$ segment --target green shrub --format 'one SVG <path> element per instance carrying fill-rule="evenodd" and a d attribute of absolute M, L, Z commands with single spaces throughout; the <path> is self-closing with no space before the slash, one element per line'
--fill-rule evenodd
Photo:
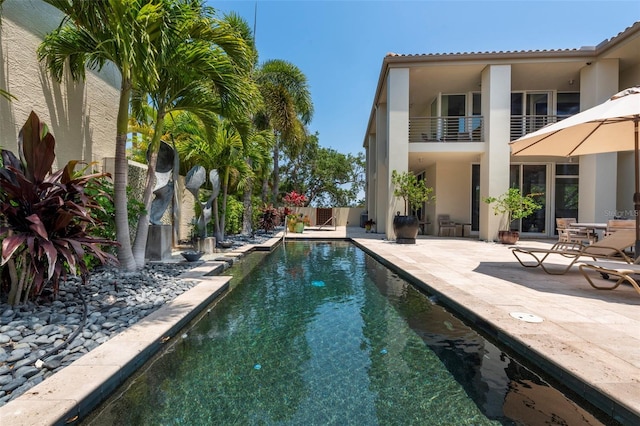
<path fill-rule="evenodd" d="M 239 201 L 233 197 L 229 197 L 227 200 L 227 209 L 225 223 L 225 235 L 231 235 L 240 233 L 242 229 L 242 224 L 244 207 L 242 202 Z"/>
<path fill-rule="evenodd" d="M 96 237 L 105 239 L 116 242 L 115 207 L 113 202 L 114 190 L 112 179 L 108 176 L 103 176 L 88 183 L 86 187 L 85 192 L 99 204 L 101 208 L 92 210 L 92 217 L 102 225 L 91 230 L 91 234 Z M 137 198 L 133 194 L 131 187 L 127 186 L 127 202 L 129 226 L 130 229 L 135 229 L 140 215 L 145 211 L 144 204 Z M 87 254 L 87 264 L 91 270 L 101 262 L 91 254 Z M 117 253 L 117 246 L 109 246 L 104 249 L 115 256 Z"/>

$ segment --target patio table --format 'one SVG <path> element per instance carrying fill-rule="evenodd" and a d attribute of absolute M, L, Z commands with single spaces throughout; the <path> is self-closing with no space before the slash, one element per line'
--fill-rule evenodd
<path fill-rule="evenodd" d="M 571 223 L 571 227 L 575 228 L 579 228 L 591 231 L 599 240 L 602 236 L 602 234 L 607 228 L 607 223 L 585 222 L 574 222 L 576 223 Z M 597 232 L 601 230 L 603 232 Z"/>

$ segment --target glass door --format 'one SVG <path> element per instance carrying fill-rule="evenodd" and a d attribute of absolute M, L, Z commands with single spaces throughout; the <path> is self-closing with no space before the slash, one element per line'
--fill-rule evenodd
<path fill-rule="evenodd" d="M 442 114 L 444 117 L 444 129 L 443 140 L 458 140 L 459 133 L 464 132 L 464 118 L 466 114 L 466 95 L 462 94 L 460 95 L 442 95 Z"/>
<path fill-rule="evenodd" d="M 535 198 L 543 207 L 527 217 L 520 220 L 514 220 L 511 225 L 511 229 L 529 233 L 546 233 L 546 207 L 547 201 L 546 197 L 547 189 L 547 165 L 510 165 L 510 187 L 515 188 L 519 188 L 522 194 L 538 194 Z"/>
<path fill-rule="evenodd" d="M 578 219 L 578 194 L 579 196 L 578 186 L 579 164 L 556 164 L 555 189 L 555 218 L 573 218 Z"/>
<path fill-rule="evenodd" d="M 548 118 L 550 114 L 549 101 L 551 95 L 547 92 L 540 93 L 526 93 L 526 113 L 528 120 L 527 133 L 535 131 L 548 124 Z"/>

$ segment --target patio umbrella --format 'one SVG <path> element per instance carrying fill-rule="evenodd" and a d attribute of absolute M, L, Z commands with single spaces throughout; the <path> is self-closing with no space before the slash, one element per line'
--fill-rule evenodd
<path fill-rule="evenodd" d="M 636 222 L 636 241 L 635 250 L 636 258 L 640 253 L 640 182 L 639 139 L 640 105 L 640 85 L 623 90 L 601 104 L 553 124 L 546 126 L 539 130 L 528 134 L 510 143 L 512 155 L 535 155 L 572 156 L 623 151 L 634 151 L 635 175 L 635 189 L 633 198 Z"/>

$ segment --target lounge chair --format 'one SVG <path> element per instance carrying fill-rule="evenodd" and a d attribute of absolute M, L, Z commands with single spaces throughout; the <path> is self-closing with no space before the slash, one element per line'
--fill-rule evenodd
<path fill-rule="evenodd" d="M 640 256 L 631 264 L 627 264 L 619 262 L 606 262 L 601 261 L 595 262 L 584 262 L 579 265 L 579 270 L 593 288 L 604 290 L 612 290 L 616 288 L 625 281 L 631 284 L 640 295 L 640 286 L 637 280 L 632 277 L 632 275 L 640 274 Z M 611 276 L 617 277 L 617 280 L 614 284 L 605 286 L 595 284 L 588 272 L 595 272 L 600 274 L 605 282 Z"/>
<path fill-rule="evenodd" d="M 560 275 L 566 273 L 576 261 L 582 257 L 590 257 L 595 261 L 599 259 L 616 260 L 620 260 L 628 264 L 634 261 L 624 250 L 635 244 L 635 230 L 629 230 L 625 229 L 608 236 L 599 241 L 589 245 L 585 245 L 578 243 L 558 242 L 549 249 L 528 247 L 511 247 L 512 252 L 521 265 L 525 267 L 540 267 L 548 274 Z M 557 255 L 571 259 L 570 263 L 563 269 L 557 270 L 552 270 L 545 267 L 544 262 L 551 255 Z M 528 255 L 533 258 L 534 263 L 525 263 L 521 258 L 522 255 Z"/>

